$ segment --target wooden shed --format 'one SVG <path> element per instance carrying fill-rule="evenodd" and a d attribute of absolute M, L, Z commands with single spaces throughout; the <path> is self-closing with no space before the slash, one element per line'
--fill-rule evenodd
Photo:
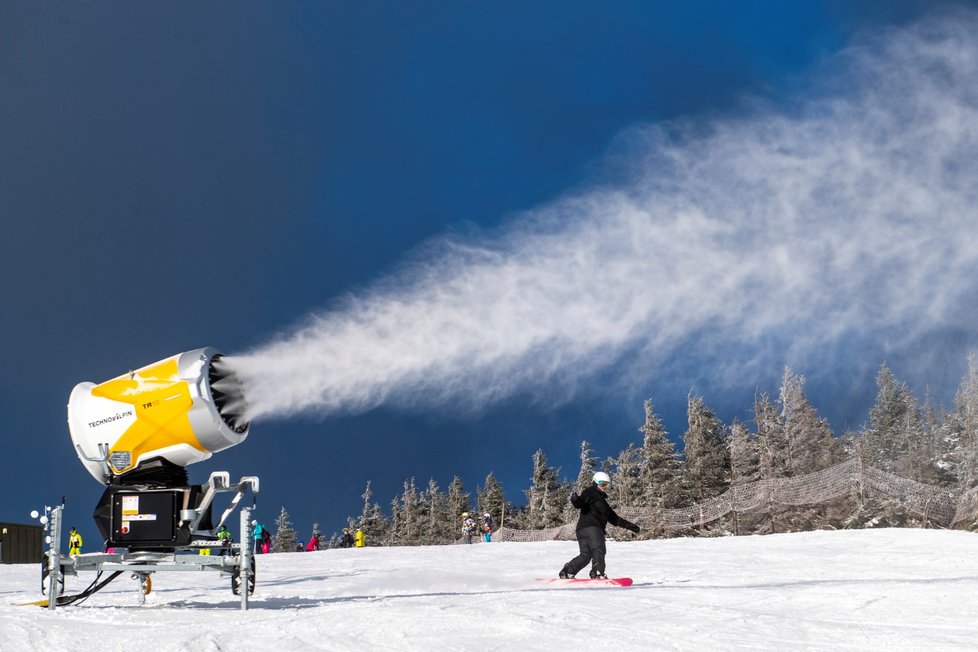
<path fill-rule="evenodd" d="M 39 563 L 43 559 L 42 526 L 34 524 L 20 524 L 0 522 L 0 563 L 14 564 L 27 563 Z"/>

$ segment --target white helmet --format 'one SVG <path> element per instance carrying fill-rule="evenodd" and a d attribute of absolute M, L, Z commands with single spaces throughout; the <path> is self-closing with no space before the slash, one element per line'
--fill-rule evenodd
<path fill-rule="evenodd" d="M 604 472 L 600 471 L 593 474 L 593 483 L 600 483 L 602 482 L 610 484 L 611 480 L 608 474 Z"/>
<path fill-rule="evenodd" d="M 467 518 L 469 514 L 467 513 L 469 512 L 463 512 L 461 516 L 464 518 Z"/>
<path fill-rule="evenodd" d="M 487 513 L 484 513 L 484 517 L 490 517 L 490 515 L 487 511 Z"/>

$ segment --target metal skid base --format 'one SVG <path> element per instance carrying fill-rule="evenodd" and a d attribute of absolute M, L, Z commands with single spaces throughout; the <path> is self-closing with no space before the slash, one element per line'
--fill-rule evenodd
<path fill-rule="evenodd" d="M 183 572 L 216 571 L 228 575 L 231 581 L 231 590 L 236 595 L 240 593 L 242 561 L 239 544 L 234 544 L 227 550 L 230 554 L 223 556 L 199 555 L 199 548 L 213 546 L 187 547 L 172 553 L 156 553 L 139 551 L 128 553 L 96 553 L 60 558 L 62 574 L 76 576 L 86 572 L 109 573 L 130 573 L 133 579 L 139 580 L 139 604 L 145 604 L 145 598 L 152 590 L 152 574 L 159 572 Z M 250 594 L 254 592 L 255 572 L 253 555 L 247 555 L 251 560 L 248 564 L 247 580 Z M 243 609 L 247 609 L 247 596 L 243 596 Z"/>
<path fill-rule="evenodd" d="M 145 597 L 152 589 L 152 574 L 160 572 L 187 572 L 214 571 L 229 575 L 232 593 L 241 597 L 241 610 L 247 610 L 249 596 L 255 590 L 255 560 L 251 545 L 253 529 L 251 524 L 252 508 L 242 507 L 240 511 L 240 543 L 222 546 L 214 539 L 217 530 L 237 506 L 247 489 L 258 493 L 258 478 L 250 476 L 233 485 L 228 483 L 226 471 L 211 474 L 204 501 L 196 510 L 185 510 L 182 517 L 195 537 L 202 537 L 185 546 L 177 546 L 167 550 L 131 550 L 115 553 L 91 553 L 72 556 L 61 554 L 59 543 L 63 507 L 48 508 L 51 547 L 46 551 L 42 578 L 42 588 L 49 598 L 36 603 L 54 610 L 55 606 L 66 606 L 87 598 L 124 573 L 139 581 L 139 604 L 145 604 Z M 215 494 L 224 492 L 236 492 L 230 504 L 223 512 L 220 520 L 212 530 L 201 531 L 197 528 L 204 510 L 208 509 Z M 63 580 L 66 575 L 76 576 L 85 572 L 93 572 L 98 574 L 92 584 L 82 593 L 70 596 L 58 595 L 63 588 Z M 209 549 L 216 554 L 200 555 L 201 549 Z M 102 573 L 110 573 L 107 578 L 100 581 Z"/>

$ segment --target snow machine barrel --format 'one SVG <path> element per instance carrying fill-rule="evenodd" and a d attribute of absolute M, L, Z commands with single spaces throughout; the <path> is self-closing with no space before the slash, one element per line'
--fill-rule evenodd
<path fill-rule="evenodd" d="M 203 348 L 178 354 L 99 384 L 84 382 L 73 387 L 68 404 L 68 424 L 75 450 L 86 469 L 104 485 L 137 485 L 174 486 L 187 483 L 184 466 L 208 459 L 214 453 L 241 443 L 248 436 L 249 424 L 244 418 L 245 396 L 239 378 L 219 365 L 221 354 L 214 348 Z"/>

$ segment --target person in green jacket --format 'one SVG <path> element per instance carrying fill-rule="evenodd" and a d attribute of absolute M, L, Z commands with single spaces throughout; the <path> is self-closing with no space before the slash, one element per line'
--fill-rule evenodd
<path fill-rule="evenodd" d="M 221 525 L 217 533 L 218 540 L 221 545 L 221 556 L 228 556 L 232 542 L 232 536 L 225 525 Z"/>

